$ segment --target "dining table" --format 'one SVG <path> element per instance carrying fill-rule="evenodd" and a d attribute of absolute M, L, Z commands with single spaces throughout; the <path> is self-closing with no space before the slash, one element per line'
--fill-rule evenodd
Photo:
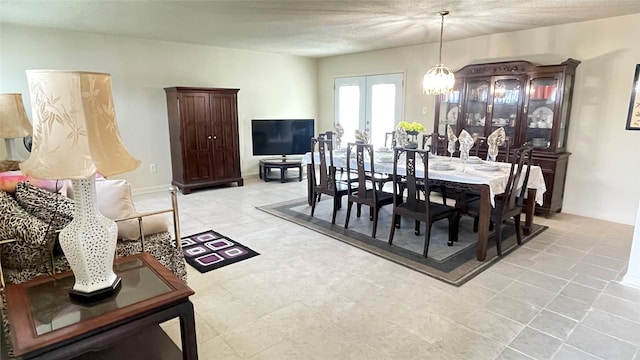
<path fill-rule="evenodd" d="M 476 259 L 483 262 L 486 258 L 488 245 L 491 208 L 495 206 L 495 197 L 505 192 L 511 169 L 511 163 L 499 162 L 489 162 L 473 157 L 466 161 L 462 161 L 459 157 L 438 156 L 429 153 L 428 160 L 428 176 L 430 184 L 442 186 L 460 191 L 480 194 L 480 205 L 478 223 L 478 244 L 476 252 Z M 542 205 L 546 188 L 542 171 L 539 166 L 531 165 L 524 205 L 525 223 L 522 230 L 525 235 L 530 234 L 535 208 L 535 203 Z M 394 164 L 393 151 L 385 148 L 374 150 L 374 172 L 385 175 L 393 173 Z M 302 164 L 307 166 L 308 202 L 312 202 L 315 171 L 312 166 L 312 153 L 308 152 L 303 157 Z M 346 169 L 347 165 L 346 153 L 344 149 L 332 151 L 334 167 Z M 402 158 L 398 162 L 397 174 L 401 176 L 406 174 L 405 164 Z M 420 167 L 416 167 L 416 176 L 424 179 L 424 170 Z M 356 168 L 355 157 L 350 160 L 350 168 Z M 524 174 L 520 179 L 517 189 L 521 189 L 524 178 Z M 314 152 L 314 162 L 319 163 L 319 154 Z M 365 160 L 365 169 L 371 172 L 369 162 Z"/>

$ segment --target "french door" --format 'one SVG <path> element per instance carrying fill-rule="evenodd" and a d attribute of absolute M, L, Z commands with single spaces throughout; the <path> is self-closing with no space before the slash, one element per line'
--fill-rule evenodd
<path fill-rule="evenodd" d="M 376 147 L 381 147 L 385 145 L 385 133 L 393 131 L 401 120 L 403 108 L 403 73 L 352 77 L 336 78 L 334 83 L 335 105 L 335 122 L 341 124 L 345 130 L 342 142 L 344 144 L 355 141 L 355 129 L 367 132 L 372 144 Z"/>

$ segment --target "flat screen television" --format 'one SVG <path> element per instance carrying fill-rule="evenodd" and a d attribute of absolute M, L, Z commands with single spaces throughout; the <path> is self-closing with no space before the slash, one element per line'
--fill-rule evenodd
<path fill-rule="evenodd" d="M 314 134 L 314 119 L 252 119 L 252 133 L 253 155 L 301 155 L 311 151 L 311 146 L 310 141 Z"/>

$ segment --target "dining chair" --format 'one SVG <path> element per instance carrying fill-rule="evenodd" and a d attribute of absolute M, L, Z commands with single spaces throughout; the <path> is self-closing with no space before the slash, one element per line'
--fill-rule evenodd
<path fill-rule="evenodd" d="M 447 244 L 451 247 L 456 240 L 457 242 L 460 213 L 457 208 L 437 203 L 434 203 L 429 200 L 429 194 L 424 192 L 424 183 L 429 183 L 428 170 L 428 152 L 424 150 L 414 150 L 410 149 L 396 148 L 394 151 L 394 179 L 398 179 L 398 163 L 404 153 L 404 159 L 406 171 L 404 182 L 406 187 L 407 195 L 406 199 L 402 202 L 398 201 L 398 197 L 394 197 L 392 225 L 390 231 L 388 243 L 392 245 L 397 222 L 400 217 L 405 217 L 415 220 L 415 234 L 419 236 L 420 228 L 420 223 L 424 222 L 426 226 L 423 252 L 423 256 L 427 258 L 430 239 L 431 230 L 433 222 L 444 219 L 448 219 L 449 223 L 449 235 Z M 423 169 L 423 177 L 418 177 L 416 171 L 419 167 Z M 394 180 L 394 189 L 397 188 L 396 180 Z"/>
<path fill-rule="evenodd" d="M 430 151 L 433 155 L 447 156 L 447 148 L 448 140 L 446 136 L 438 133 L 432 133 L 428 134 L 422 134 L 422 144 L 421 148 Z"/>
<path fill-rule="evenodd" d="M 475 156 L 480 156 L 482 149 L 482 154 L 487 155 L 488 147 L 487 141 L 487 137 L 481 136 L 477 136 L 474 145 L 469 153 Z M 503 160 L 503 162 L 509 162 L 510 156 L 510 138 L 505 136 L 505 140 L 503 144 L 499 146 L 499 152 L 497 158 L 498 161 Z"/>
<path fill-rule="evenodd" d="M 503 222 L 513 217 L 517 243 L 520 246 L 522 242 L 521 223 L 521 215 L 523 208 L 523 200 L 527 190 L 531 158 L 533 147 L 528 146 L 513 150 L 509 175 L 504 193 L 495 197 L 495 207 L 491 208 L 490 220 L 493 227 L 497 253 L 500 257 L 502 254 L 502 232 Z M 467 203 L 467 213 L 474 217 L 474 233 L 478 228 L 478 221 L 480 209 L 480 200 L 475 200 Z M 521 181 L 522 171 L 526 165 L 526 169 L 522 183 L 522 187 L 518 187 Z"/>
<path fill-rule="evenodd" d="M 311 215 L 313 218 L 315 212 L 316 204 L 320 199 L 321 194 L 325 194 L 329 196 L 333 197 L 332 224 L 335 224 L 337 210 L 341 207 L 342 197 L 347 195 L 349 183 L 341 182 L 336 180 L 336 171 L 333 160 L 333 148 L 332 139 L 325 136 L 318 136 L 320 137 L 311 139 L 311 147 L 312 153 L 311 160 L 312 168 L 315 169 L 316 161 L 313 152 L 317 152 L 319 161 L 319 171 L 318 178 L 314 177 L 312 189 L 312 202 Z"/>
<path fill-rule="evenodd" d="M 353 203 L 357 203 L 357 217 L 360 217 L 362 205 L 370 207 L 369 219 L 373 221 L 372 236 L 374 239 L 376 234 L 379 210 L 383 206 L 392 204 L 395 194 L 382 191 L 380 183 L 369 176 L 366 174 L 375 174 L 373 145 L 361 143 L 348 143 L 347 150 L 346 164 L 347 168 L 347 175 L 350 179 L 353 173 L 357 174 L 358 180 L 354 187 L 348 187 L 347 192 L 348 205 L 345 223 L 345 229 L 348 228 Z M 356 170 L 352 173 L 351 164 L 352 158 L 355 158 Z M 369 169 L 364 168 L 367 161 L 369 164 Z"/>

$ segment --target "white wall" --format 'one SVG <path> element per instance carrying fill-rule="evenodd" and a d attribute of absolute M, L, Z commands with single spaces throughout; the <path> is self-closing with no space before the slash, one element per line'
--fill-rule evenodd
<path fill-rule="evenodd" d="M 473 38 L 445 43 L 443 47 L 443 63 L 455 70 L 472 63 L 515 60 L 527 60 L 541 64 L 557 64 L 571 57 L 582 61 L 577 70 L 570 129 L 568 141 L 568 151 L 572 152 L 569 163 L 563 212 L 571 213 L 633 225 L 640 195 L 640 162 L 636 159 L 640 151 L 640 132 L 626 131 L 625 127 L 635 66 L 640 60 L 640 46 L 632 29 L 640 22 L 640 14 Z M 320 118 L 320 129 L 331 128 L 333 121 L 333 79 L 338 76 L 385 73 L 402 71 L 406 73 L 405 92 L 405 120 L 422 122 L 429 129 L 433 128 L 434 97 L 421 94 L 421 81 L 424 73 L 437 62 L 437 43 L 320 59 L 318 66 Z M 427 115 L 422 114 L 422 106 L 428 107 Z"/>
<path fill-rule="evenodd" d="M 317 118 L 317 59 L 176 43 L 154 41 L 0 24 L 0 92 L 22 92 L 29 116 L 31 112 L 25 69 L 61 69 L 106 72 L 111 74 L 115 107 L 119 127 L 124 143 L 131 154 L 142 161 L 142 165 L 136 170 L 122 176 L 130 181 L 134 190 L 142 191 L 167 187 L 171 180 L 171 170 L 166 103 L 164 87 L 175 86 L 191 86 L 239 88 L 238 103 L 241 166 L 243 176 L 257 174 L 257 159 L 252 156 L 250 119 L 255 118 Z M 157 174 L 150 173 L 150 163 L 157 163 Z"/>

